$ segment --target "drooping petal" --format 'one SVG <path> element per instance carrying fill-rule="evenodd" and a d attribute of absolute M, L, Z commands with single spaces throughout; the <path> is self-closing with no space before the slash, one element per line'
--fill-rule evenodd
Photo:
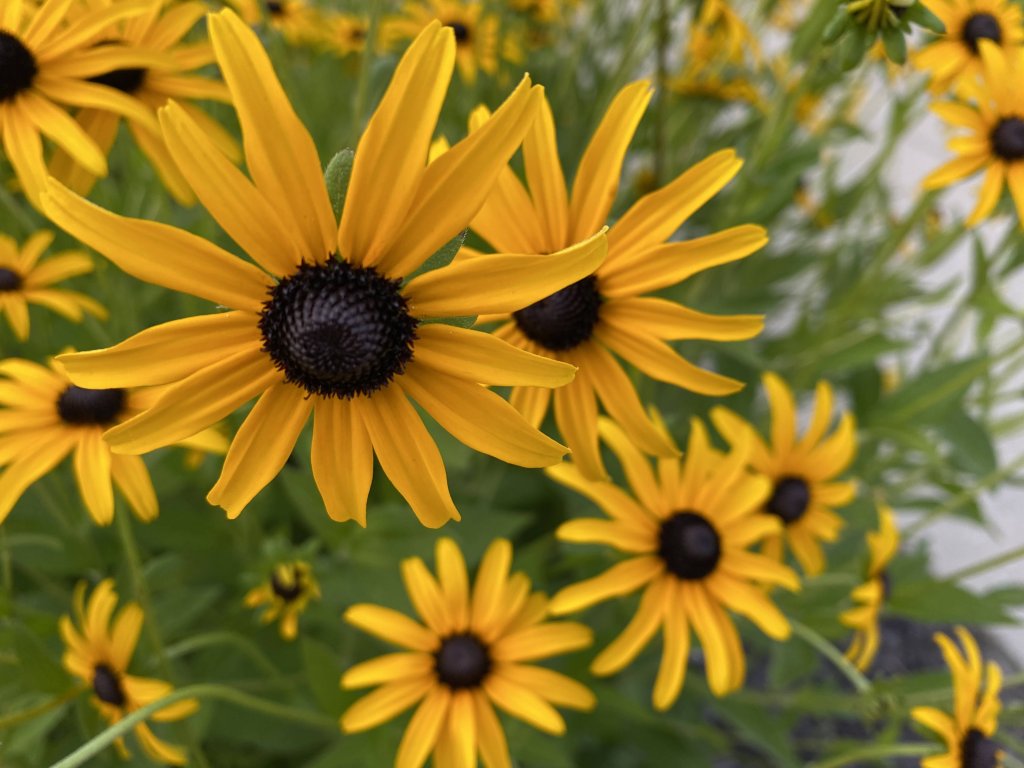
<path fill-rule="evenodd" d="M 360 526 L 365 526 L 367 501 L 373 475 L 373 447 L 364 424 L 351 403 L 332 399 L 317 402 L 315 408 L 311 463 L 315 482 L 325 504 L 328 515 L 335 521 L 355 520 Z"/>

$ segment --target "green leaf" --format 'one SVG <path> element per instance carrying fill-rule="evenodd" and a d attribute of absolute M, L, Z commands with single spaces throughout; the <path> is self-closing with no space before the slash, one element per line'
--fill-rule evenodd
<path fill-rule="evenodd" d="M 462 247 L 468 234 L 468 229 L 463 230 L 431 256 L 416 270 L 406 277 L 406 281 L 411 280 L 417 276 L 449 265 Z"/>
<path fill-rule="evenodd" d="M 889 27 L 882 30 L 882 40 L 886 55 L 890 60 L 898 64 L 903 64 L 906 62 L 907 52 L 906 43 L 902 33 L 898 28 Z"/>
<path fill-rule="evenodd" d="M 978 476 L 984 476 L 996 470 L 997 458 L 991 438 L 983 426 L 960 409 L 955 409 L 949 413 L 939 426 L 952 447 L 952 459 L 957 466 Z"/>
<path fill-rule="evenodd" d="M 339 683 L 342 670 L 334 650 L 325 644 L 308 636 L 302 636 L 301 647 L 305 677 L 310 690 L 320 709 L 332 715 L 340 715 L 349 698 L 340 690 Z"/>
<path fill-rule="evenodd" d="M 839 9 L 828 24 L 823 32 L 821 42 L 825 44 L 831 44 L 838 40 L 846 30 L 850 23 L 850 17 L 845 9 Z"/>
<path fill-rule="evenodd" d="M 943 35 L 946 31 L 944 23 L 921 2 L 917 2 L 906 15 L 908 20 L 921 26 L 936 34 Z"/>
<path fill-rule="evenodd" d="M 14 633 L 14 649 L 18 659 L 18 668 L 24 681 L 30 689 L 50 693 L 61 693 L 67 690 L 71 684 L 69 676 L 57 661 L 55 655 L 44 645 L 37 634 L 22 626 L 16 626 Z"/>
<path fill-rule="evenodd" d="M 906 382 L 891 394 L 880 401 L 878 406 L 869 414 L 868 422 L 873 425 L 886 426 L 903 425 L 911 423 L 918 425 L 941 418 L 948 409 L 962 397 L 975 379 L 986 370 L 990 362 L 987 357 L 975 357 L 948 365 L 939 369 L 925 372 Z"/>
<path fill-rule="evenodd" d="M 329 196 L 336 220 L 340 221 L 348 189 L 354 157 L 354 151 L 346 147 L 336 154 L 329 163 L 325 172 L 325 181 Z"/>

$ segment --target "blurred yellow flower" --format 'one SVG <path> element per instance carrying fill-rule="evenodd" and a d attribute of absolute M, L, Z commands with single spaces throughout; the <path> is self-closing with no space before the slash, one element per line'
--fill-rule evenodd
<path fill-rule="evenodd" d="M 248 592 L 243 600 L 246 607 L 253 608 L 265 606 L 260 618 L 261 623 L 270 623 L 277 620 L 281 637 L 290 641 L 297 637 L 299 616 L 303 613 L 311 600 L 320 598 L 320 590 L 309 563 L 297 560 L 289 562 L 280 563 L 274 567 L 268 580 Z"/>

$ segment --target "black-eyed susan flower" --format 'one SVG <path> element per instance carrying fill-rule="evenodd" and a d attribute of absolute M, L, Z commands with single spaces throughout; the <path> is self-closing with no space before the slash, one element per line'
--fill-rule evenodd
<path fill-rule="evenodd" d="M 66 648 L 62 661 L 68 672 L 84 681 L 91 692 L 91 701 L 108 722 L 116 723 L 130 713 L 170 694 L 174 690 L 171 684 L 160 680 L 130 675 L 128 671 L 145 617 L 141 608 L 136 603 L 127 603 L 113 616 L 118 600 L 113 581 L 107 578 L 94 588 L 86 605 L 84 581 L 76 588 L 74 598 L 75 621 L 68 615 L 61 617 L 59 626 Z M 188 762 L 185 750 L 156 736 L 144 720 L 133 727 L 134 734 L 146 755 L 155 762 L 167 765 L 184 765 Z M 195 699 L 186 699 L 169 705 L 153 714 L 150 719 L 158 723 L 175 722 L 191 715 L 199 708 Z M 130 757 L 123 738 L 118 738 L 114 744 L 123 758 Z"/>
<path fill-rule="evenodd" d="M 819 382 L 816 388 L 814 412 L 807 428 L 798 439 L 796 406 L 792 392 L 783 380 L 775 374 L 767 373 L 762 377 L 771 413 L 770 441 L 763 440 L 745 420 L 721 406 L 712 410 L 712 420 L 723 437 L 734 446 L 751 439 L 750 464 L 753 469 L 767 477 L 772 483 L 772 491 L 762 510 L 783 522 L 783 530 L 765 539 L 764 551 L 776 559 L 783 559 L 784 541 L 807 575 L 818 575 L 826 563 L 820 542 L 835 542 L 844 522 L 833 510 L 847 504 L 856 496 L 855 482 L 834 480 L 848 467 L 855 454 L 856 444 L 854 421 L 851 414 L 843 413 L 834 431 L 827 435 L 833 419 L 833 391 L 827 382 Z"/>
<path fill-rule="evenodd" d="M 401 14 L 386 20 L 383 26 L 383 37 L 385 44 L 389 46 L 414 38 L 428 24 L 435 19 L 453 30 L 456 43 L 456 59 L 461 78 L 468 83 L 474 83 L 479 70 L 491 75 L 497 72 L 499 57 L 514 62 L 521 60 L 518 48 L 511 37 L 502 38 L 499 34 L 499 21 L 497 16 L 486 12 L 483 4 L 477 0 L 408 0 L 403 6 Z"/>
<path fill-rule="evenodd" d="M 282 468 L 313 412 L 312 473 L 333 519 L 364 522 L 374 457 L 423 523 L 435 527 L 457 518 L 440 452 L 409 399 L 415 400 L 448 431 L 471 447 L 525 467 L 555 463 L 566 449 L 534 429 L 488 385 L 561 386 L 573 378 L 572 367 L 528 354 L 487 334 L 433 320 L 518 309 L 588 273 L 605 253 L 604 235 L 593 237 L 555 258 L 508 255 L 411 274 L 467 225 L 536 114 L 540 92 L 525 79 L 495 115 L 493 130 L 480 130 L 427 166 L 427 152 L 454 65 L 455 43 L 451 30 L 433 22 L 407 51 L 356 150 L 340 225 L 336 224 L 314 143 L 293 110 L 255 34 L 231 10 L 210 16 L 209 26 L 218 61 L 239 114 L 250 178 L 234 167 L 189 115 L 173 103 L 160 112 L 164 138 L 175 161 L 203 204 L 256 264 L 249 263 L 190 233 L 150 221 L 123 218 L 94 206 L 54 182 L 46 198 L 50 218 L 138 278 L 203 298 L 231 310 L 155 326 L 110 349 L 66 358 L 69 372 L 80 386 L 103 388 L 157 384 L 171 385 L 151 409 L 104 435 L 116 452 L 141 454 L 198 432 L 256 397 L 260 398 L 232 442 L 219 481 L 207 497 L 234 518 Z"/>
<path fill-rule="evenodd" d="M 113 486 L 117 487 L 139 520 L 147 522 L 158 516 L 158 503 L 148 471 L 139 456 L 113 454 L 102 436 L 105 430 L 138 414 L 153 404 L 159 391 L 118 388 L 89 389 L 72 384 L 62 366 L 53 360 L 48 367 L 27 360 L 8 358 L 0 362 L 0 468 L 0 524 L 5 519 L 26 489 L 61 463 L 68 455 L 72 455 L 75 478 L 82 499 L 92 519 L 99 525 L 111 524 L 114 513 Z M 201 433 L 196 444 L 206 444 Z M 183 444 L 188 448 L 193 441 L 187 439 Z"/>
<path fill-rule="evenodd" d="M 744 386 L 739 381 L 702 369 L 683 359 L 667 342 L 684 339 L 737 340 L 756 336 L 764 326 L 762 316 L 713 316 L 644 294 L 673 286 L 713 266 L 743 258 L 767 243 L 766 231 L 750 224 L 681 242 L 669 241 L 686 219 L 726 185 L 743 165 L 732 150 L 721 151 L 698 163 L 664 187 L 641 197 L 609 229 L 607 257 L 590 275 L 510 315 L 481 318 L 507 320 L 494 333 L 520 348 L 575 364 L 580 369 L 574 383 L 553 393 L 555 422 L 579 469 L 592 480 L 604 477 L 597 436 L 598 400 L 643 451 L 660 456 L 674 456 L 674 449 L 650 421 L 631 382 L 616 355 L 653 378 L 708 396 L 732 394 Z M 523 145 L 527 186 L 508 167 L 502 172 L 495 189 L 471 225 L 496 251 L 547 254 L 553 262 L 562 248 L 594 234 L 606 223 L 615 198 L 627 149 L 653 93 L 649 83 L 641 80 L 624 88 L 612 102 L 583 155 L 569 196 L 560 162 L 552 113 L 546 102 Z M 533 387 L 516 387 L 510 400 L 531 423 L 539 425 L 550 408 L 552 391 Z"/>
<path fill-rule="evenodd" d="M 319 39 L 323 33 L 319 26 L 321 20 L 318 10 L 306 0 L 225 0 L 225 4 L 233 8 L 248 25 L 264 24 L 278 31 L 287 42 L 294 45 L 303 45 Z"/>
<path fill-rule="evenodd" d="M 370 28 L 369 19 L 365 16 L 343 13 L 335 13 L 325 18 L 321 38 L 322 46 L 339 57 L 343 57 L 356 53 L 360 53 L 366 49 Z"/>
<path fill-rule="evenodd" d="M 166 187 L 178 201 L 184 204 L 194 204 L 195 197 L 164 145 L 156 121 L 156 110 L 174 98 L 235 162 L 242 160 L 236 142 L 222 126 L 192 101 L 201 100 L 227 102 L 231 99 L 223 82 L 196 73 L 213 61 L 212 48 L 207 40 L 189 41 L 184 40 L 208 10 L 201 2 L 168 3 L 164 0 L 149 0 L 145 13 L 126 24 L 113 24 L 94 33 L 93 44 L 115 40 L 134 50 L 150 53 L 159 66 L 117 68 L 102 72 L 89 78 L 90 82 L 105 85 L 141 102 L 150 115 L 145 121 L 128 116 L 127 123 L 136 144 L 147 157 Z M 104 153 L 108 152 L 117 135 L 121 114 L 104 109 L 83 109 L 77 115 L 77 121 L 94 140 Z M 88 195 L 96 176 L 65 152 L 58 152 L 50 165 L 51 173 L 79 194 Z M 87 0 L 78 6 L 82 13 L 101 10 L 115 4 L 108 0 Z"/>
<path fill-rule="evenodd" d="M 869 561 L 865 581 L 852 591 L 851 598 L 857 605 L 839 615 L 841 623 L 854 629 L 854 638 L 846 652 L 846 657 L 862 671 L 870 667 L 879 649 L 880 639 L 879 616 L 889 593 L 890 585 L 886 570 L 899 548 L 900 537 L 891 508 L 881 503 L 878 508 L 879 530 L 867 534 L 867 544 L 869 552 Z"/>
<path fill-rule="evenodd" d="M 0 310 L 6 317 L 17 338 L 23 341 L 29 337 L 30 325 L 28 304 L 35 304 L 51 310 L 74 322 L 80 322 L 85 312 L 104 320 L 107 312 L 98 302 L 79 292 L 55 287 L 55 283 L 93 271 L 93 262 L 88 255 L 79 251 L 65 251 L 41 258 L 55 237 L 51 231 L 41 230 L 32 235 L 21 247 L 9 236 L 0 234 Z"/>
<path fill-rule="evenodd" d="M 484 554 L 471 589 L 463 556 L 454 542 L 442 537 L 436 547 L 437 579 L 418 557 L 402 561 L 402 573 L 406 589 L 422 624 L 392 609 L 370 604 L 352 605 L 344 615 L 349 623 L 405 650 L 360 663 L 346 671 L 341 681 L 344 688 L 380 687 L 355 702 L 341 717 L 342 730 L 351 733 L 372 729 L 418 704 L 397 751 L 395 768 L 420 768 L 432 754 L 435 768 L 459 768 L 477 765 L 477 754 L 488 768 L 510 766 L 509 748 L 494 707 L 555 736 L 565 732 L 565 723 L 555 706 L 589 711 L 596 702 L 590 690 L 567 676 L 532 663 L 591 645 L 592 635 L 588 627 L 572 622 L 549 622 L 547 596 L 531 590 L 530 580 L 522 573 L 509 573 L 513 550 L 508 540 L 495 540 Z"/>
<path fill-rule="evenodd" d="M 1024 227 L 1024 57 L 1019 52 L 1012 58 L 1007 58 L 995 44 L 983 39 L 979 41 L 984 70 L 983 83 L 976 93 L 977 103 L 952 102 L 934 102 L 930 108 L 951 127 L 968 130 L 968 134 L 952 138 L 947 146 L 958 156 L 924 178 L 924 189 L 940 189 L 985 170 L 976 206 L 966 221 L 968 226 L 975 226 L 990 215 L 1000 200 L 1005 184 L 1010 190 L 1020 223 Z"/>
<path fill-rule="evenodd" d="M 1010 55 L 1024 43 L 1024 16 L 1019 6 L 1007 0 L 923 0 L 929 9 L 941 19 L 947 31 L 945 35 L 926 46 L 912 57 L 913 65 L 931 74 L 933 91 L 944 92 L 951 88 L 956 91 L 959 84 L 964 81 L 971 90 L 982 75 L 983 69 L 979 44 L 980 40 L 988 40 Z"/>
<path fill-rule="evenodd" d="M 143 12 L 149 0 L 124 0 L 101 10 L 91 10 L 67 21 L 68 2 L 64 0 L 46 0 L 38 5 L 28 0 L 4 0 L 0 14 L 0 143 L 28 199 L 36 206 L 46 175 L 42 137 L 47 137 L 95 175 L 104 176 L 107 172 L 106 158 L 94 140 L 60 106 L 103 108 L 145 122 L 155 129 L 156 120 L 143 104 L 110 87 L 88 79 L 104 72 L 147 64 L 149 55 L 114 44 L 88 47 L 97 29 Z"/>
<path fill-rule="evenodd" d="M 263 624 L 279 621 L 279 629 L 281 637 L 287 640 L 294 640 L 298 632 L 298 620 L 312 599 L 320 599 L 320 588 L 308 562 L 298 560 L 276 564 L 266 582 L 255 587 L 245 595 L 244 604 L 250 608 L 264 607 L 260 620 Z"/>
<path fill-rule="evenodd" d="M 950 669 L 953 680 L 953 711 L 951 716 L 934 707 L 915 707 L 911 712 L 912 719 L 939 735 L 946 742 L 947 751 L 943 754 L 925 758 L 921 763 L 922 768 L 1002 768 L 1002 751 L 994 739 L 997 729 L 1001 703 L 999 697 L 1002 679 L 1001 670 L 992 660 L 983 665 L 978 645 L 972 635 L 962 627 L 956 627 L 956 633 L 963 650 L 962 654 L 950 637 L 939 632 L 934 636 Z"/>
<path fill-rule="evenodd" d="M 558 616 L 643 589 L 637 611 L 622 633 L 595 658 L 590 670 L 597 675 L 612 675 L 630 664 L 661 627 L 663 636 L 662 659 L 651 697 L 656 710 L 666 710 L 675 702 L 684 684 L 692 633 L 696 635 L 705 655 L 708 684 L 713 694 L 720 697 L 742 686 L 747 662 L 730 610 L 746 617 L 771 638 L 784 641 L 790 635 L 790 624 L 760 585 L 772 583 L 794 591 L 800 587 L 798 577 L 789 567 L 749 550 L 750 546 L 779 530 L 779 521 L 759 512 L 772 487 L 768 481 L 747 471 L 749 444 L 738 445 L 727 455 L 718 454 L 709 444 L 704 424 L 694 418 L 685 457 L 657 460 L 657 474 L 619 426 L 602 417 L 600 435 L 619 458 L 633 495 L 608 482 L 587 480 L 575 465 L 566 463 L 545 470 L 551 478 L 594 501 L 610 520 L 584 518 L 566 521 L 556 532 L 560 540 L 607 545 L 631 556 L 598 576 L 565 588 L 552 598 L 551 611 Z"/>

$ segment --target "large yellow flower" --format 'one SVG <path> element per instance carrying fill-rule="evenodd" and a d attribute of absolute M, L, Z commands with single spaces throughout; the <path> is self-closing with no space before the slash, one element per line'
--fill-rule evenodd
<path fill-rule="evenodd" d="M 137 456 L 113 454 L 102 436 L 107 428 L 136 416 L 155 402 L 160 390 L 129 390 L 122 388 L 89 389 L 71 384 L 61 364 L 51 361 L 49 368 L 26 360 L 8 358 L 0 362 L 0 431 L 0 521 L 1 524 L 27 488 L 73 453 L 74 473 L 81 497 L 93 520 L 100 525 L 111 524 L 114 513 L 113 481 L 139 520 L 147 522 L 158 516 L 158 503 L 145 462 Z M 208 430 L 184 441 L 184 445 L 216 450 L 224 438 Z"/>
<path fill-rule="evenodd" d="M 185 37 L 206 12 L 206 6 L 198 2 L 187 2 L 170 5 L 164 0 L 149 0 L 146 13 L 121 24 L 115 24 L 96 32 L 93 43 L 117 39 L 135 50 L 149 52 L 161 63 L 157 68 L 136 67 L 113 69 L 90 78 L 91 82 L 100 83 L 141 101 L 155 118 L 157 110 L 174 98 L 236 163 L 242 159 L 236 143 L 222 126 L 189 101 L 197 99 L 230 102 L 230 97 L 223 83 L 195 73 L 213 61 L 213 51 L 208 41 L 184 42 Z M 148 158 L 166 187 L 178 201 L 184 204 L 194 204 L 195 197 L 167 150 L 154 119 L 143 121 L 129 118 L 128 124 L 135 142 Z M 105 154 L 109 150 L 117 135 L 121 115 L 106 110 L 86 109 L 78 113 L 77 120 Z M 88 195 L 96 177 L 66 153 L 58 152 L 51 163 L 51 172 L 79 194 Z M 114 5 L 114 0 L 88 0 L 80 9 L 92 8 L 97 11 Z"/>
<path fill-rule="evenodd" d="M 797 414 L 793 393 L 781 378 L 769 372 L 762 377 L 771 412 L 770 442 L 765 442 L 745 420 L 721 406 L 712 410 L 712 420 L 725 439 L 734 446 L 752 439 L 751 467 L 771 480 L 773 488 L 763 510 L 780 519 L 784 526 L 783 530 L 765 541 L 765 551 L 777 560 L 783 558 L 783 541 L 787 543 L 806 574 L 817 575 L 824 569 L 825 561 L 820 542 L 835 542 L 844 522 L 832 509 L 851 503 L 857 488 L 853 481 L 834 481 L 853 460 L 856 448 L 854 420 L 851 414 L 843 413 L 834 432 L 826 437 L 833 415 L 833 392 L 827 381 L 817 384 L 814 413 L 806 432 L 797 440 Z"/>
<path fill-rule="evenodd" d="M 668 242 L 683 223 L 736 175 L 742 164 L 732 150 L 721 151 L 698 163 L 663 188 L 642 197 L 610 226 L 607 257 L 590 275 L 509 316 L 496 335 L 524 349 L 572 363 L 580 368 L 574 383 L 554 393 L 554 419 L 580 470 L 593 480 L 605 477 L 597 440 L 598 400 L 643 451 L 665 457 L 675 452 L 649 420 L 629 378 L 614 355 L 619 356 L 653 378 L 708 396 L 728 395 L 742 388 L 741 382 L 699 368 L 680 357 L 667 342 L 684 339 L 738 340 L 754 337 L 764 326 L 761 316 L 713 316 L 646 294 L 673 286 L 706 269 L 747 256 L 767 243 L 765 229 L 749 224 L 682 242 Z M 547 102 L 523 143 L 527 188 L 508 167 L 472 226 L 496 251 L 550 254 L 553 262 L 559 250 L 598 231 L 608 219 L 619 186 L 621 169 L 628 147 L 653 93 L 648 82 L 642 81 L 627 86 L 615 97 L 584 153 L 569 195 L 560 163 L 553 116 Z M 533 424 L 541 424 L 553 397 L 548 389 L 516 387 L 510 400 Z"/>
<path fill-rule="evenodd" d="M 916 707 L 910 712 L 913 719 L 942 737 L 947 747 L 947 753 L 922 759 L 922 768 L 999 768 L 1002 764 L 1002 752 L 993 739 L 998 727 L 998 718 L 1001 707 L 999 696 L 1002 678 L 1001 669 L 991 660 L 984 667 L 977 643 L 968 631 L 962 627 L 957 627 L 956 632 L 964 653 L 960 652 L 949 636 L 938 632 L 935 637 L 953 677 L 953 716 L 933 707 Z"/>
<path fill-rule="evenodd" d="M 881 504 L 878 509 L 879 521 L 879 531 L 867 533 L 869 560 L 865 582 L 856 587 L 850 596 L 857 605 L 840 614 L 840 622 L 855 630 L 853 641 L 845 654 L 861 671 L 869 668 L 878 652 L 880 641 L 879 615 L 889 594 L 890 582 L 885 570 L 898 551 L 900 539 L 892 510 L 887 505 Z"/>
<path fill-rule="evenodd" d="M 697 635 L 706 658 L 708 683 L 713 694 L 720 697 L 740 687 L 745 679 L 746 661 L 740 638 L 728 610 L 744 615 L 769 636 L 780 641 L 790 636 L 789 622 L 763 590 L 758 582 L 799 589 L 798 576 L 788 567 L 749 550 L 750 546 L 779 529 L 779 521 L 759 512 L 771 489 L 765 478 L 747 473 L 749 442 L 722 456 L 710 446 L 704 425 L 694 418 L 685 458 L 659 459 L 656 476 L 646 458 L 631 444 L 623 430 L 609 420 L 601 418 L 600 434 L 621 462 L 632 492 L 631 496 L 609 482 L 587 480 L 575 465 L 567 463 L 545 470 L 550 477 L 595 502 L 611 520 L 581 519 L 567 521 L 557 530 L 557 537 L 565 541 L 608 545 L 631 556 L 603 574 L 561 590 L 552 600 L 551 611 L 558 616 L 643 589 L 638 609 L 628 626 L 594 661 L 590 669 L 597 675 L 612 675 L 631 663 L 661 626 L 663 633 L 662 658 L 652 696 L 655 709 L 666 710 L 675 702 L 683 686 L 689 656 L 691 631 Z"/>
<path fill-rule="evenodd" d="M 149 0 L 124 0 L 108 8 L 83 13 L 70 22 L 64 18 L 69 4 L 66 0 L 46 0 L 38 5 L 28 0 L 3 0 L 0 9 L 0 142 L 28 199 L 36 206 L 47 175 L 44 159 L 42 136 L 46 136 L 94 174 L 103 177 L 107 172 L 106 157 L 96 143 L 58 104 L 80 107 L 105 109 L 147 123 L 155 130 L 156 120 L 143 104 L 112 88 L 88 80 L 107 71 L 150 64 L 151 55 L 114 44 L 88 47 L 96 32 L 119 20 L 139 14 L 145 10 Z"/>
<path fill-rule="evenodd" d="M 136 603 L 125 604 L 114 618 L 113 613 L 118 601 L 112 580 L 106 579 L 94 588 L 86 605 L 84 600 L 85 586 L 84 581 L 76 588 L 74 598 L 75 623 L 69 616 L 62 616 L 59 625 L 66 648 L 62 661 L 65 668 L 88 685 L 92 693 L 91 702 L 112 725 L 130 713 L 170 694 L 174 686 L 164 681 L 130 675 L 128 670 L 145 616 Z M 145 722 L 139 722 L 133 729 L 145 753 L 155 762 L 173 765 L 186 765 L 186 750 L 159 739 Z M 179 721 L 198 710 L 198 702 L 192 698 L 166 706 L 152 715 L 152 720 L 159 723 Z M 118 738 L 114 744 L 123 758 L 130 757 L 122 738 Z"/>
<path fill-rule="evenodd" d="M 45 259 L 39 260 L 53 240 L 53 232 L 42 230 L 32 235 L 20 249 L 17 243 L 6 235 L 0 234 L 0 310 L 7 318 L 16 336 L 23 341 L 28 338 L 30 327 L 28 304 L 36 304 L 52 310 L 74 322 L 80 322 L 85 312 L 101 319 L 107 318 L 106 310 L 92 298 L 75 291 L 55 288 L 54 284 L 66 279 L 91 272 L 93 268 L 92 258 L 79 251 L 63 251 Z"/>
<path fill-rule="evenodd" d="M 968 92 L 974 89 L 983 71 L 979 42 L 984 39 L 1002 48 L 1007 55 L 1012 55 L 1024 42 L 1024 15 L 1018 5 L 1008 0 L 925 0 L 925 5 L 944 23 L 947 33 L 915 54 L 912 59 L 914 65 L 931 73 L 933 92 L 943 92 L 951 89 L 955 92 L 966 86 Z"/>
<path fill-rule="evenodd" d="M 344 614 L 350 624 L 405 649 L 355 665 L 341 677 L 344 688 L 380 687 L 355 702 L 341 717 L 341 728 L 350 734 L 376 727 L 419 703 L 398 749 L 395 768 L 420 768 L 432 754 L 434 768 L 474 768 L 478 754 L 487 768 L 510 768 L 509 747 L 493 706 L 550 734 L 564 734 L 565 722 L 553 705 L 589 710 L 597 703 L 592 693 L 574 679 L 531 663 L 591 645 L 592 635 L 588 627 L 572 622 L 548 622 L 548 599 L 540 592 L 531 593 L 530 581 L 523 573 L 509 573 L 513 549 L 507 540 L 495 540 L 484 555 L 471 590 L 463 556 L 453 541 L 444 537 L 436 544 L 437 579 L 419 558 L 410 558 L 402 562 L 402 574 L 409 597 L 426 626 L 388 608 L 369 604 L 353 605 Z"/>
<path fill-rule="evenodd" d="M 356 151 L 340 225 L 336 224 L 314 144 L 291 107 L 255 34 L 230 10 L 210 16 L 211 34 L 219 63 L 239 113 L 250 180 L 223 155 L 187 113 L 173 103 L 159 114 L 167 147 L 202 203 L 258 266 L 248 263 L 185 231 L 148 221 L 123 218 L 92 205 L 57 184 L 50 185 L 46 208 L 50 218 L 138 278 L 206 299 L 231 310 L 158 325 L 112 348 L 66 358 L 67 369 L 78 385 L 102 388 L 147 384 L 173 384 L 152 409 L 105 434 L 116 452 L 141 454 L 195 433 L 260 395 L 230 447 L 220 479 L 207 497 L 234 518 L 283 467 L 310 415 L 314 412 L 312 471 L 332 518 L 364 522 L 374 457 L 423 523 L 435 527 L 459 516 L 450 496 L 442 457 L 409 398 L 414 399 L 448 431 L 471 447 L 525 467 L 555 463 L 566 450 L 534 429 L 488 385 L 561 386 L 573 378 L 572 367 L 530 355 L 489 335 L 433 320 L 517 309 L 589 272 L 605 253 L 604 235 L 594 237 L 554 259 L 509 254 L 412 274 L 467 225 L 536 114 L 539 92 L 525 79 L 495 115 L 493 130 L 480 130 L 427 167 L 427 152 L 454 64 L 455 44 L 451 30 L 434 22 L 406 52 Z"/>
<path fill-rule="evenodd" d="M 1001 50 L 990 41 L 979 41 L 985 75 L 982 86 L 976 90 L 976 103 L 952 102 L 936 102 L 931 109 L 952 127 L 966 129 L 970 134 L 951 139 L 948 146 L 958 156 L 926 177 L 922 184 L 926 190 L 943 188 L 985 169 L 985 174 L 975 208 L 966 221 L 968 226 L 975 226 L 990 215 L 1002 196 L 1004 185 L 1008 186 L 1014 202 L 1020 224 L 1024 227 L 1024 55 L 1019 47 L 1013 57 L 1004 56 Z"/>

